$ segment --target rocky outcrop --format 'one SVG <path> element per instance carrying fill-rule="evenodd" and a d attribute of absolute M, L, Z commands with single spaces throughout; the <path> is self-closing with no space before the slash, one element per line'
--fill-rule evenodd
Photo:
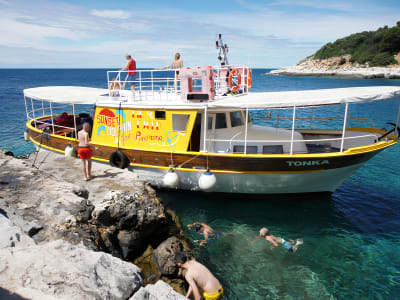
<path fill-rule="evenodd" d="M 159 299 L 168 300 L 183 300 L 188 299 L 183 296 L 177 293 L 167 284 L 162 281 L 159 281 L 155 284 L 150 284 L 145 287 L 143 287 L 133 296 L 128 300 L 161 300 Z"/>
<path fill-rule="evenodd" d="M 349 55 L 341 57 L 331 57 L 333 58 L 319 60 L 312 57 L 303 60 L 294 66 L 277 69 L 265 74 L 266 75 L 304 76 L 332 77 L 347 78 L 374 79 L 376 78 L 387 79 L 400 79 L 400 66 L 378 67 L 370 67 L 366 65 L 353 64 L 349 62 Z"/>
<path fill-rule="evenodd" d="M 1 235 L 0 264 L 0 285 L 15 293 L 28 298 L 56 297 L 58 299 L 86 299 L 90 298 L 101 299 L 127 299 L 144 284 L 143 272 L 135 265 L 121 260 L 103 252 L 96 252 L 80 247 L 75 246 L 63 240 L 59 240 L 36 245 L 32 239 L 15 226 L 5 217 L 1 215 L 0 220 Z M 4 243 L 8 240 L 9 244 Z"/>
<path fill-rule="evenodd" d="M 185 293 L 185 284 L 181 273 L 175 271 L 166 276 L 162 266 L 155 263 L 153 256 L 153 249 L 157 249 L 172 237 L 185 247 L 173 249 L 173 251 L 185 250 L 190 256 L 190 246 L 184 237 L 179 219 L 173 212 L 165 210 L 153 189 L 142 182 L 135 181 L 124 190 L 109 191 L 103 187 L 109 180 L 110 187 L 116 179 L 120 187 L 132 180 L 126 177 L 132 173 L 119 170 L 109 178 L 99 177 L 100 184 L 96 179 L 83 186 L 80 181 L 80 163 L 74 168 L 67 159 L 55 163 L 60 157 L 51 153 L 49 165 L 42 161 L 40 170 L 31 167 L 31 161 L 17 159 L 0 154 L 0 180 L 1 184 L 0 197 L 0 286 L 23 297 L 37 299 L 56 297 L 60 299 L 128 299 L 143 285 L 160 279 L 171 283 L 176 290 Z M 58 170 L 65 172 L 67 167 L 71 168 L 63 181 L 53 173 Z M 130 262 L 134 260 L 150 267 L 143 272 L 135 265 Z M 160 254 L 160 259 L 164 254 L 164 260 L 173 259 L 175 252 Z M 103 172 L 110 174 L 116 170 L 107 167 Z M 70 173 L 76 174 L 75 181 Z"/>

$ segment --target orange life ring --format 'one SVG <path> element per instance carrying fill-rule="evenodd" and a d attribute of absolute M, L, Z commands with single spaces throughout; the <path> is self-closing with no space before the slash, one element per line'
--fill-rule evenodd
<path fill-rule="evenodd" d="M 247 86 L 248 90 L 252 88 L 252 71 L 250 68 L 248 71 L 248 82 Z"/>
<path fill-rule="evenodd" d="M 228 84 L 231 89 L 232 92 L 237 92 L 239 90 L 241 82 L 241 75 L 239 70 L 237 69 L 233 69 L 230 73 L 228 79 Z M 238 76 L 237 77 L 237 81 L 236 86 L 233 86 L 232 80 L 234 75 Z"/>

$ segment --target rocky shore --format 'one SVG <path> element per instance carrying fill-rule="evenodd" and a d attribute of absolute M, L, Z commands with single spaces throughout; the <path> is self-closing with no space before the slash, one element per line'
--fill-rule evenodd
<path fill-rule="evenodd" d="M 370 67 L 367 65 L 363 65 L 353 64 L 349 62 L 350 55 L 340 57 L 335 57 L 321 60 L 310 58 L 304 59 L 294 66 L 287 67 L 271 71 L 264 75 L 304 76 L 329 77 L 347 78 L 370 79 L 400 79 L 400 65 L 384 67 Z"/>
<path fill-rule="evenodd" d="M 166 210 L 151 187 L 138 180 L 132 172 L 113 168 L 99 164 L 94 164 L 93 171 L 95 178 L 87 182 L 82 179 L 79 160 L 47 152 L 41 151 L 36 159 L 34 154 L 28 159 L 17 159 L 0 152 L 0 298 L 23 299 L 187 299 L 182 295 L 186 288 L 182 273 L 175 265 L 174 258 L 177 253 L 184 253 L 187 257 L 192 258 L 191 244 L 185 239 L 178 217 L 171 211 Z"/>

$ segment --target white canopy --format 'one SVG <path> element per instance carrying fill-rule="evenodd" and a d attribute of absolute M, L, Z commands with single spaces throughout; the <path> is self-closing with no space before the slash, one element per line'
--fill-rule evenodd
<path fill-rule="evenodd" d="M 280 108 L 327 105 L 348 103 L 367 102 L 382 100 L 400 97 L 400 86 L 370 86 L 368 87 L 358 87 L 296 91 L 266 92 L 252 93 L 234 96 L 226 96 L 214 101 L 206 102 L 188 102 L 181 100 L 154 99 L 150 101 L 128 102 L 122 103 L 123 107 L 143 107 L 163 109 L 173 108 L 176 109 L 202 109 L 206 106 L 211 109 L 264 108 Z M 31 98 L 51 102 L 78 104 L 98 104 L 114 106 L 121 104 L 118 99 L 109 97 L 107 89 L 72 86 L 50 86 L 25 89 L 24 95 Z"/>
<path fill-rule="evenodd" d="M 390 99 L 400 97 L 400 86 L 370 86 L 368 87 L 356 87 L 344 88 L 326 89 L 295 91 L 271 92 L 251 93 L 236 97 L 226 97 L 220 100 L 208 103 L 208 107 L 213 108 L 276 108 L 312 106 L 339 104 L 361 102 L 367 102 Z"/>
<path fill-rule="evenodd" d="M 84 87 L 74 86 L 49 86 L 45 87 L 30 88 L 23 91 L 25 96 L 31 98 L 38 100 L 43 100 L 49 102 L 63 103 L 76 104 L 95 104 L 99 97 L 103 95 L 108 95 L 108 90 L 104 89 Z"/>

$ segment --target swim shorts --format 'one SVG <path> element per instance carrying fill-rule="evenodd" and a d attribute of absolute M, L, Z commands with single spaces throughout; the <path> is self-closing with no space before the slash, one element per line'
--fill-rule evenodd
<path fill-rule="evenodd" d="M 92 156 L 92 150 L 88 147 L 82 147 L 82 148 L 80 147 L 78 151 L 78 153 L 81 159 L 90 159 Z"/>
<path fill-rule="evenodd" d="M 216 300 L 221 299 L 221 298 L 223 295 L 223 289 L 221 285 L 219 290 L 218 288 L 218 291 L 213 293 L 209 293 L 203 292 L 203 296 L 205 300 Z"/>
<path fill-rule="evenodd" d="M 125 85 L 125 89 L 128 89 L 129 91 L 131 84 L 135 84 L 136 78 L 136 74 L 132 75 L 128 75 L 127 79 L 126 77 Z"/>
<path fill-rule="evenodd" d="M 282 242 L 282 246 L 287 249 L 288 249 L 288 252 L 293 252 L 293 250 L 292 245 L 288 243 L 285 239 L 281 238 Z"/>

